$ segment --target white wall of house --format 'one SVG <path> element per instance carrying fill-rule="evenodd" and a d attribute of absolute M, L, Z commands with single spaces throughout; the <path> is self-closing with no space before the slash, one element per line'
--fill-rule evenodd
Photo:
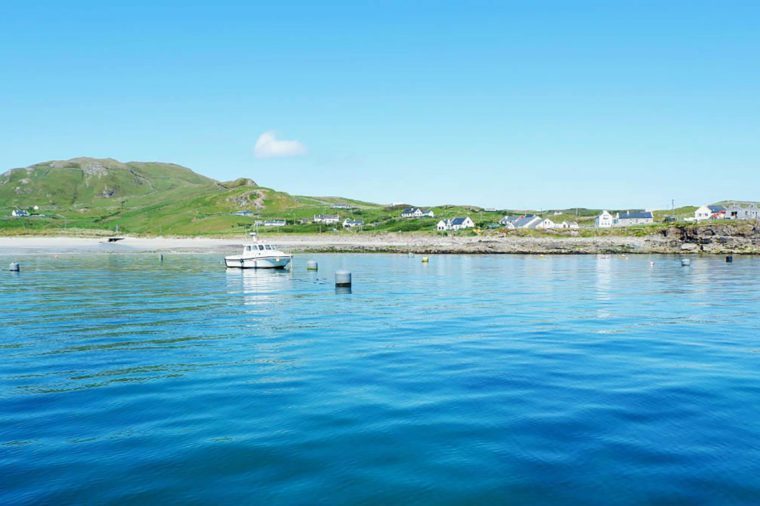
<path fill-rule="evenodd" d="M 696 210 L 694 214 L 695 221 L 701 221 L 708 220 L 712 217 L 712 212 L 707 205 L 703 205 Z"/>
<path fill-rule="evenodd" d="M 614 223 L 614 219 L 612 215 L 608 211 L 604 210 L 595 220 L 595 226 L 598 228 L 611 228 Z"/>
<path fill-rule="evenodd" d="M 470 217 L 466 217 L 464 221 L 460 224 L 455 225 L 451 225 L 450 228 L 453 230 L 459 230 L 463 229 L 474 228 L 475 224 L 474 223 L 471 219 Z"/>
<path fill-rule="evenodd" d="M 557 224 L 556 224 L 551 220 L 547 218 L 548 219 L 544 219 L 535 227 L 538 229 L 551 229 L 558 228 Z"/>

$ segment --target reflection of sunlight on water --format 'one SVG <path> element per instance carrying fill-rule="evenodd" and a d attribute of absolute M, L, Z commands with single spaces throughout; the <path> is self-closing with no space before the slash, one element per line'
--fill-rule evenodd
<path fill-rule="evenodd" d="M 612 272 L 612 258 L 608 255 L 598 255 L 596 258 L 595 270 L 596 274 L 595 282 L 595 289 L 596 299 L 601 302 L 610 302 L 612 298 L 611 294 L 612 284 L 611 280 Z M 605 306 L 597 308 L 596 315 L 597 319 L 609 319 L 614 315 Z"/>
<path fill-rule="evenodd" d="M 259 306 L 271 304 L 277 299 L 283 289 L 287 287 L 292 278 L 291 272 L 271 269 L 227 269 L 227 286 L 229 295 L 243 295 L 243 303 L 247 306 Z"/>

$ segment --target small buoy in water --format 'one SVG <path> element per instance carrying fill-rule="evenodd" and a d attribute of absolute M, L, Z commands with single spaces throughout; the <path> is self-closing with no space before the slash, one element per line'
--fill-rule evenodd
<path fill-rule="evenodd" d="M 726 256 L 725 260 L 727 264 L 728 263 L 732 263 L 733 261 L 733 256 Z"/>
<path fill-rule="evenodd" d="M 318 264 L 316 260 L 308 260 L 306 263 L 306 269 L 310 271 L 317 271 L 318 269 Z"/>
<path fill-rule="evenodd" d="M 352 277 L 351 272 L 344 270 L 339 270 L 335 272 L 335 287 L 350 287 L 352 284 Z"/>
<path fill-rule="evenodd" d="M 424 263 L 429 263 L 429 257 L 425 256 L 423 258 L 422 256 L 421 262 Z"/>
<path fill-rule="evenodd" d="M 649 265 L 651 266 L 649 267 L 653 267 L 655 266 L 655 262 L 654 261 L 650 261 Z"/>
<path fill-rule="evenodd" d="M 690 266 L 691 262 L 691 260 L 686 258 L 682 259 L 681 260 L 681 265 L 684 266 Z"/>
<path fill-rule="evenodd" d="M 20 264 L 17 262 L 11 262 L 9 266 L 9 271 L 16 272 L 20 272 Z"/>
<path fill-rule="evenodd" d="M 164 258 L 163 254 L 160 254 L 159 256 L 159 260 L 162 264 L 164 260 Z"/>

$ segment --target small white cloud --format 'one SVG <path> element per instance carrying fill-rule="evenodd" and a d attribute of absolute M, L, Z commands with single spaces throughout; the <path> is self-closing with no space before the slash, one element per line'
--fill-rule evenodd
<path fill-rule="evenodd" d="M 257 140 L 254 149 L 254 153 L 257 158 L 292 157 L 305 155 L 307 151 L 306 147 L 301 142 L 294 140 L 278 140 L 274 131 L 268 131 L 261 134 Z"/>

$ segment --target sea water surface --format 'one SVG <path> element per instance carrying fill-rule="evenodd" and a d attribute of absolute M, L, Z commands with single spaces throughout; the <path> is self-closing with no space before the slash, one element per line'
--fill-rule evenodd
<path fill-rule="evenodd" d="M 0 504 L 176 504 L 728 504 L 760 504 L 760 258 L 695 258 L 684 268 L 675 256 L 434 256 L 428 265 L 406 255 L 309 255 L 321 264 L 318 273 L 305 271 L 305 257 L 297 257 L 292 272 L 225 271 L 218 256 L 196 255 L 127 255 L 25 256 L 20 273 L 0 272 Z M 338 267 L 353 271 L 353 293 L 336 293 L 332 275 Z"/>

